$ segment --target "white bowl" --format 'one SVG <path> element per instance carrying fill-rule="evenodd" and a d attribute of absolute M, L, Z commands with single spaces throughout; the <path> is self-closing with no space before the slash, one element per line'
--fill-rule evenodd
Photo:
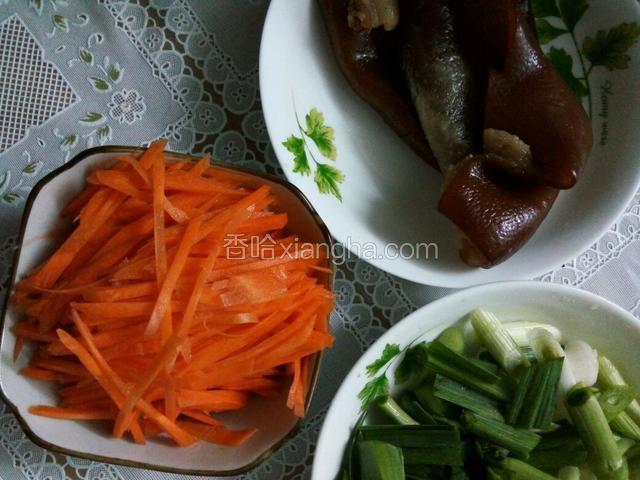
<path fill-rule="evenodd" d="M 228 447 L 201 442 L 182 449 L 163 439 L 153 439 L 142 445 L 111 437 L 111 426 L 100 422 L 79 422 L 53 419 L 30 414 L 27 407 L 36 404 L 57 405 L 57 396 L 51 383 L 35 380 L 19 375 L 18 371 L 27 363 L 31 353 L 28 345 L 16 364 L 11 358 L 16 337 L 10 329 L 20 316 L 7 301 L 2 319 L 2 330 L 0 368 L 0 392 L 4 400 L 17 417 L 28 436 L 37 444 L 48 449 L 79 457 L 105 462 L 178 473 L 205 475 L 232 475 L 244 473 L 272 454 L 297 428 L 301 422 L 286 405 L 286 391 L 282 391 L 278 398 L 254 398 L 245 409 L 219 416 L 231 429 L 255 428 L 259 431 L 240 447 Z M 70 228 L 70 221 L 60 219 L 59 212 L 84 186 L 86 176 L 97 166 L 117 155 L 142 153 L 142 149 L 108 146 L 87 150 L 40 181 L 31 192 L 24 214 L 19 243 L 20 248 L 12 276 L 12 286 L 43 261 L 58 245 L 60 241 L 53 232 L 59 233 L 62 227 Z M 275 209 L 289 214 L 290 221 L 287 227 L 305 240 L 331 244 L 328 232 L 305 198 L 297 189 L 274 177 L 236 167 L 214 164 L 213 166 L 247 177 L 243 182 L 248 186 L 268 184 L 276 198 Z M 320 357 L 316 355 L 307 403 L 308 407 L 316 383 Z M 166 152 L 166 158 L 171 160 L 192 158 L 185 155 Z M 321 278 L 329 289 L 332 281 L 331 274 Z"/>
<path fill-rule="evenodd" d="M 628 382 L 640 388 L 640 356 L 637 352 L 640 344 L 640 322 L 628 312 L 608 301 L 589 292 L 555 284 L 536 282 L 505 282 L 472 288 L 451 295 L 434 302 L 413 313 L 391 329 L 373 344 L 358 361 L 343 382 L 332 402 L 321 431 L 313 465 L 312 480 L 325 480 L 335 478 L 339 470 L 350 432 L 358 416 L 360 405 L 357 395 L 370 379 L 366 374 L 366 366 L 379 357 L 387 344 L 399 344 L 401 349 L 416 340 L 431 340 L 447 327 L 463 319 L 475 307 L 485 307 L 494 312 L 503 321 L 527 320 L 543 322 L 556 325 L 568 339 L 580 339 L 586 341 L 599 351 L 609 357 L 620 369 Z M 393 381 L 397 360 L 389 366 L 387 373 L 392 393 L 396 388 Z"/>
<path fill-rule="evenodd" d="M 628 69 L 611 71 L 601 66 L 594 67 L 590 74 L 593 108 L 594 150 L 577 186 L 561 195 L 539 230 L 519 252 L 502 264 L 488 270 L 469 268 L 458 257 L 458 240 L 452 224 L 436 210 L 441 187 L 441 176 L 415 155 L 369 105 L 359 98 L 346 81 L 335 60 L 316 0 L 272 0 L 263 32 L 260 57 L 260 92 L 268 131 L 278 159 L 288 179 L 302 190 L 323 218 L 334 237 L 354 253 L 381 269 L 403 278 L 425 284 L 457 288 L 496 281 L 530 279 L 547 272 L 578 255 L 603 235 L 622 213 L 640 185 L 640 139 L 637 133 L 640 129 L 640 49 L 637 43 L 626 53 L 630 58 Z M 295 112 L 304 126 L 305 115 L 314 107 L 324 114 L 325 123 L 335 129 L 336 162 L 324 158 L 309 140 L 309 149 L 319 161 L 340 169 L 346 177 L 341 185 L 342 202 L 333 196 L 319 192 L 312 175 L 304 176 L 293 171 L 293 156 L 282 144 L 292 133 L 300 137 Z M 589 7 L 575 29 L 580 45 L 585 39 L 622 23 L 639 21 L 640 7 L 636 0 L 588 0 Z M 391 243 L 401 244 L 436 243 L 438 248 L 437 260 L 432 248 L 418 258 L 402 258 L 384 254 L 384 248 Z M 579 77 L 580 62 L 570 36 L 565 33 L 543 47 L 564 48 L 573 58 L 573 73 Z M 546 18 L 553 26 L 561 26 L 559 18 Z M 406 247 L 404 256 L 410 256 L 410 247 Z"/>

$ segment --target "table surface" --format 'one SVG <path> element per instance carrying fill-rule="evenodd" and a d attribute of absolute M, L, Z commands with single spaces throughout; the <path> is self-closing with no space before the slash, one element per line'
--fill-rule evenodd
<path fill-rule="evenodd" d="M 202 154 L 282 176 L 268 138 L 259 98 L 257 65 L 261 30 L 269 2 L 265 0 L 117 0 L 0 0 L 0 303 L 6 299 L 17 234 L 26 197 L 37 180 L 87 147 L 105 144 L 142 144 L 159 137 L 168 137 L 170 150 Z M 345 374 L 364 350 L 388 328 L 419 307 L 451 292 L 447 289 L 428 287 L 400 280 L 356 259 L 340 266 L 336 276 L 337 308 L 330 319 L 337 342 L 323 364 L 318 390 L 303 429 L 273 457 L 242 478 L 269 480 L 309 478 L 315 443 L 327 408 Z M 640 312 L 640 194 L 636 196 L 616 225 L 599 241 L 574 260 L 543 276 L 539 280 L 575 285 L 608 298 L 639 316 Z M 166 479 L 191 478 L 87 461 L 46 451 L 29 441 L 10 412 L 0 402 L 0 479 Z"/>

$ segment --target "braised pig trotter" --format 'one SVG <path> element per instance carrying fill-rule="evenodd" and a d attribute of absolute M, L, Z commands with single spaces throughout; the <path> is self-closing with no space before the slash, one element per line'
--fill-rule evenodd
<path fill-rule="evenodd" d="M 471 153 L 478 150 L 481 144 L 482 120 L 485 83 L 482 78 L 482 71 L 465 54 L 465 48 L 459 33 L 464 27 L 458 26 L 460 19 L 448 0 L 414 0 L 402 3 L 404 20 L 401 26 L 401 42 L 402 66 L 409 89 L 424 132 L 445 177 L 448 169 Z"/>
<path fill-rule="evenodd" d="M 321 9 L 335 56 L 343 73 L 355 92 L 365 101 L 376 110 L 395 132 L 423 159 L 437 170 L 437 162 L 421 128 L 418 117 L 403 79 L 388 59 L 382 58 L 372 32 L 360 29 L 356 30 L 349 27 L 348 20 L 348 10 L 349 0 L 318 0 Z"/>

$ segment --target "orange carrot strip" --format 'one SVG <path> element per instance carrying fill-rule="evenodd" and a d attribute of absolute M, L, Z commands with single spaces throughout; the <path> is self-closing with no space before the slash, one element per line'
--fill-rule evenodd
<path fill-rule="evenodd" d="M 231 382 L 221 386 L 221 389 L 226 390 L 258 391 L 259 390 L 276 390 L 280 384 L 276 381 L 268 378 L 259 377 L 255 378 L 248 378 Z"/>
<path fill-rule="evenodd" d="M 130 176 L 123 172 L 119 172 L 111 170 L 103 170 L 95 172 L 95 182 L 99 184 L 110 188 L 123 194 L 142 201 L 149 201 L 151 197 L 146 193 L 142 192 L 131 180 Z"/>
<path fill-rule="evenodd" d="M 15 334 L 19 336 L 29 340 L 48 343 L 56 340 L 57 337 L 53 334 L 49 333 L 41 333 L 37 325 L 32 324 L 24 322 L 21 322 L 14 325 L 11 329 Z"/>
<path fill-rule="evenodd" d="M 296 396 L 293 410 L 295 415 L 302 418 L 305 414 L 307 395 L 310 379 L 311 372 L 310 368 L 311 364 L 310 359 L 307 357 L 301 360 L 301 371 L 300 386 Z"/>
<path fill-rule="evenodd" d="M 169 214 L 170 216 L 175 222 L 180 224 L 188 221 L 190 217 L 187 213 L 175 205 L 165 196 L 164 201 L 164 208 L 165 212 Z"/>
<path fill-rule="evenodd" d="M 133 356 L 138 356 L 153 355 L 159 353 L 162 349 L 163 345 L 159 339 L 153 339 L 142 341 L 126 342 L 104 349 L 103 355 L 106 360 L 121 359 Z"/>
<path fill-rule="evenodd" d="M 75 406 L 88 403 L 96 403 L 102 400 L 107 400 L 112 401 L 106 392 L 96 385 L 94 385 L 91 390 L 87 391 L 82 389 L 71 391 L 64 396 L 63 404 L 66 406 Z"/>
<path fill-rule="evenodd" d="M 146 185 L 151 185 L 151 180 L 148 173 L 136 158 L 129 156 L 118 156 L 115 160 L 126 163 L 132 167 L 135 172 L 136 172 Z"/>
<path fill-rule="evenodd" d="M 193 164 L 191 161 L 184 160 L 181 160 L 177 161 L 167 162 L 166 168 L 167 172 L 178 171 L 182 170 L 187 171 L 191 168 Z"/>
<path fill-rule="evenodd" d="M 90 239 L 100 227 L 125 199 L 124 195 L 117 193 L 112 193 L 107 196 L 93 218 L 87 221 L 82 221 L 65 242 L 29 280 L 29 284 L 46 288 L 51 288 L 78 252 Z M 98 198 L 99 191 L 91 200 Z"/>
<path fill-rule="evenodd" d="M 117 318 L 134 317 L 148 315 L 152 312 L 154 303 L 146 301 L 131 301 L 129 302 L 71 302 L 70 307 L 84 314 L 92 316 L 99 316 L 107 318 Z"/>
<path fill-rule="evenodd" d="M 177 395 L 175 382 L 172 377 L 168 384 L 165 388 L 164 396 L 165 408 L 165 414 L 170 420 L 175 421 L 180 413 L 177 401 Z"/>
<path fill-rule="evenodd" d="M 152 295 L 157 294 L 158 288 L 156 282 L 141 282 L 129 284 L 108 286 L 98 286 L 85 289 L 82 293 L 83 299 L 88 302 L 104 303 L 109 302 L 116 302 L 124 300 L 129 300 Z"/>
<path fill-rule="evenodd" d="M 301 364 L 300 360 L 293 361 L 293 377 L 287 400 L 287 405 L 290 409 L 294 409 L 296 402 L 297 393 L 301 386 Z"/>
<path fill-rule="evenodd" d="M 75 362 L 68 361 L 51 358 L 44 358 L 40 359 L 36 359 L 32 365 L 39 368 L 80 377 L 84 377 L 88 373 L 85 368 L 81 365 Z"/>
<path fill-rule="evenodd" d="M 189 221 L 189 222 L 172 263 L 162 283 L 155 306 L 151 314 L 146 334 L 151 335 L 158 331 L 162 319 L 167 311 L 170 304 L 172 294 L 185 263 L 191 247 L 196 243 L 202 220 L 199 216 Z"/>
<path fill-rule="evenodd" d="M 166 139 L 160 139 L 152 142 L 146 150 L 144 151 L 139 160 L 140 165 L 146 170 L 150 170 L 155 160 L 158 156 L 162 154 L 167 143 Z"/>
<path fill-rule="evenodd" d="M 241 445 L 254 435 L 257 431 L 257 429 L 234 431 L 228 429 L 222 426 L 214 426 L 206 425 L 189 421 L 179 421 L 178 424 L 186 431 L 203 441 L 216 444 L 231 446 L 237 446 Z"/>
<path fill-rule="evenodd" d="M 69 408 L 54 407 L 45 405 L 36 405 L 34 406 L 30 406 L 28 410 L 31 414 L 59 419 L 84 420 L 105 420 L 114 418 L 115 412 L 111 409 L 91 409 Z"/>
<path fill-rule="evenodd" d="M 161 151 L 153 158 L 152 171 L 153 196 L 154 240 L 156 275 L 158 286 L 162 285 L 167 271 L 167 257 L 165 235 L 165 221 L 164 217 L 165 197 L 165 174 L 163 157 Z"/>
<path fill-rule="evenodd" d="M 205 391 L 195 390 L 181 389 L 177 391 L 177 401 L 178 407 L 188 409 L 198 409 L 217 412 L 240 409 L 248 403 L 248 397 L 244 392 L 227 390 L 211 390 Z"/>
<path fill-rule="evenodd" d="M 99 189 L 97 186 L 91 185 L 86 188 L 78 195 L 67 204 L 61 212 L 61 216 L 64 217 L 77 214 L 81 208 L 85 206 Z"/>
<path fill-rule="evenodd" d="M 196 375 L 191 375 L 185 379 L 184 385 L 194 389 L 204 389 L 215 388 L 232 381 L 239 371 L 253 371 L 258 363 L 267 367 L 281 365 L 277 361 L 279 357 L 296 350 L 304 333 L 308 329 L 307 322 L 298 320 L 293 323 L 289 324 L 273 335 L 250 348 L 246 346 L 241 353 L 215 363 L 210 363 L 207 372 L 201 371 Z M 275 347 L 279 347 L 279 356 L 274 355 L 271 351 Z M 282 341 L 287 343 L 286 350 L 281 347 Z"/>
<path fill-rule="evenodd" d="M 88 370 L 93 370 L 84 362 L 95 365 L 98 369 L 96 380 L 102 379 L 110 388 L 118 399 L 114 398 L 119 407 L 121 406 L 128 388 L 115 372 L 111 369 L 94 344 L 91 333 L 76 312 L 73 318 L 75 324 L 91 353 L 86 350 L 79 342 L 62 330 L 58 331 L 60 338 L 66 341 L 65 345 L 80 359 Z M 141 399 L 137 404 L 141 411 L 156 423 L 180 445 L 184 446 L 192 444 L 196 439 L 154 408 L 151 404 Z"/>
<path fill-rule="evenodd" d="M 98 348 L 106 348 L 123 343 L 132 338 L 137 338 L 145 332 L 146 325 L 142 323 L 136 325 L 123 327 L 119 329 L 108 330 L 94 335 L 94 340 Z M 68 354 L 68 351 L 62 342 L 53 342 L 47 346 L 47 352 L 56 356 Z"/>
<path fill-rule="evenodd" d="M 201 176 L 210 166 L 210 158 L 207 154 L 199 160 L 194 165 L 191 169 L 190 173 L 197 176 Z"/>
<path fill-rule="evenodd" d="M 295 304 L 288 308 L 275 312 L 261 322 L 254 326 L 243 336 L 229 339 L 222 338 L 215 342 L 211 342 L 211 344 L 197 354 L 181 374 L 195 371 L 223 359 L 228 356 L 237 351 L 252 345 L 257 341 L 267 336 L 276 328 L 288 318 L 291 312 L 297 305 Z"/>
<path fill-rule="evenodd" d="M 181 415 L 192 418 L 198 421 L 207 425 L 216 426 L 222 426 L 222 423 L 214 418 L 210 415 L 199 410 L 183 409 L 181 411 Z"/>
<path fill-rule="evenodd" d="M 111 221 L 102 225 L 89 241 L 81 248 L 65 270 L 60 278 L 71 284 L 73 280 L 77 277 L 77 272 L 83 268 L 94 256 L 96 252 L 100 250 L 105 243 L 116 234 L 116 229 Z M 83 281 L 81 286 L 86 286 L 87 282 Z"/>
<path fill-rule="evenodd" d="M 223 247 L 223 239 L 227 231 L 234 228 L 239 224 L 248 216 L 248 212 L 241 210 L 235 214 L 234 218 L 229 219 L 223 230 L 219 233 L 218 240 L 206 260 L 195 282 L 178 331 L 178 336 L 183 342 L 189 332 L 207 279 L 210 275 L 215 265 L 218 256 Z"/>
<path fill-rule="evenodd" d="M 257 218 L 253 218 L 238 227 L 235 233 L 250 235 L 257 235 L 266 232 L 281 229 L 285 227 L 288 221 L 287 214 L 271 214 L 273 215 L 262 216 Z M 273 248 L 275 254 L 275 242 L 267 242 L 263 248 Z"/>
<path fill-rule="evenodd" d="M 61 383 L 73 381 L 77 380 L 78 377 L 59 373 L 32 367 L 24 367 L 18 372 L 22 375 L 31 378 L 39 380 L 60 382 Z"/>
<path fill-rule="evenodd" d="M 170 191 L 177 191 L 199 193 L 221 193 L 232 196 L 244 196 L 245 194 L 237 190 L 202 177 L 194 175 L 189 172 L 168 172 L 166 178 L 166 189 Z"/>
<path fill-rule="evenodd" d="M 181 340 L 175 336 L 171 336 L 163 346 L 161 354 L 156 356 L 147 370 L 129 392 L 129 393 L 116 419 L 114 427 L 114 436 L 121 436 L 127 428 L 134 415 L 133 409 L 144 393 L 159 374 L 164 370 L 168 362 L 176 353 Z"/>
<path fill-rule="evenodd" d="M 86 401 L 81 401 L 78 399 L 73 398 L 67 399 L 63 399 L 58 406 L 64 408 L 85 409 L 94 409 L 111 410 L 111 415 L 110 420 L 113 420 L 117 411 L 115 403 L 107 396 L 104 396 Z"/>

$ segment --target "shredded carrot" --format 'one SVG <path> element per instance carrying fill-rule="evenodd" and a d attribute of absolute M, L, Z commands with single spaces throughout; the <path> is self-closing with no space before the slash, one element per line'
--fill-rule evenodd
<path fill-rule="evenodd" d="M 218 412 L 230 410 L 235 410 L 243 407 L 248 403 L 248 398 L 246 394 L 240 391 L 224 390 L 212 390 L 202 391 L 182 389 L 177 392 L 177 403 L 180 408 L 187 408 Z"/>
<path fill-rule="evenodd" d="M 61 383 L 67 383 L 77 379 L 77 377 L 72 376 L 59 373 L 48 370 L 35 368 L 36 367 L 26 367 L 20 370 L 20 374 L 27 377 L 39 380 L 48 381 L 55 381 Z"/>
<path fill-rule="evenodd" d="M 172 263 L 167 272 L 165 277 L 158 280 L 161 286 L 156 303 L 150 317 L 148 326 L 146 332 L 147 335 L 151 335 L 157 332 L 161 321 L 164 318 L 171 303 L 171 297 L 189 254 L 190 250 L 197 240 L 197 237 L 202 221 L 201 217 L 196 217 L 189 222 Z"/>
<path fill-rule="evenodd" d="M 159 151 L 152 159 L 153 199 L 154 240 L 156 275 L 159 287 L 164 280 L 167 268 L 164 209 L 165 195 L 165 171 L 162 157 Z"/>
<path fill-rule="evenodd" d="M 128 391 L 128 387 L 110 367 L 104 359 L 96 347 L 89 330 L 76 314 L 75 323 L 89 349 L 90 353 L 88 352 L 72 337 L 68 335 L 64 336 L 64 331 L 58 330 L 59 337 L 66 340 L 65 345 L 87 366 L 81 358 L 87 354 L 96 363 L 103 376 L 103 381 L 108 382 L 111 389 L 116 388 L 117 404 L 121 406 L 123 398 Z M 151 404 L 144 400 L 140 400 L 137 404 L 141 410 L 145 414 L 175 440 L 180 446 L 187 446 L 193 443 L 195 439 L 173 422 L 154 408 Z"/>
<path fill-rule="evenodd" d="M 219 412 L 257 408 L 251 398 L 276 397 L 283 388 L 288 388 L 286 403 L 294 415 L 304 417 L 317 354 L 334 343 L 327 322 L 334 305 L 334 295 L 325 287 L 330 269 L 321 253 L 313 244 L 298 242 L 296 232 L 288 231 L 289 215 L 278 211 L 276 198 L 267 185 L 257 186 L 246 175 L 211 166 L 208 156 L 196 162 L 166 160 L 163 152 L 166 141 L 155 141 L 139 156 L 118 156 L 107 166 L 97 168 L 87 177 L 87 186 L 61 213 L 75 216 L 74 228 L 58 249 L 31 275 L 19 281 L 11 301 L 25 316 L 11 328 L 16 337 L 15 359 L 28 341 L 33 343 L 33 356 L 20 373 L 34 380 L 55 383 L 59 399 L 58 405 L 32 405 L 30 413 L 63 420 L 110 421 L 115 438 L 127 435 L 139 444 L 159 435 L 167 435 L 180 447 L 200 441 L 238 447 L 256 433 L 254 428 L 232 431 L 216 416 Z"/>
<path fill-rule="evenodd" d="M 114 418 L 114 411 L 111 409 L 101 409 L 95 408 L 91 409 L 71 408 L 54 407 L 43 405 L 29 406 L 29 413 L 42 416 L 59 419 L 82 420 L 106 420 Z"/>
<path fill-rule="evenodd" d="M 77 196 L 68 203 L 61 213 L 61 216 L 64 217 L 77 214 L 83 206 L 87 204 L 88 202 L 99 189 L 97 186 L 91 185 L 85 189 Z"/>
<path fill-rule="evenodd" d="M 218 444 L 232 446 L 237 446 L 241 445 L 255 434 L 258 431 L 256 429 L 233 431 L 228 429 L 223 426 L 214 426 L 188 421 L 182 421 L 178 423 L 182 428 L 202 441 Z"/>
<path fill-rule="evenodd" d="M 137 159 L 131 156 L 119 156 L 115 158 L 119 162 L 123 162 L 129 164 L 147 186 L 151 184 L 149 173 L 144 168 Z"/>

